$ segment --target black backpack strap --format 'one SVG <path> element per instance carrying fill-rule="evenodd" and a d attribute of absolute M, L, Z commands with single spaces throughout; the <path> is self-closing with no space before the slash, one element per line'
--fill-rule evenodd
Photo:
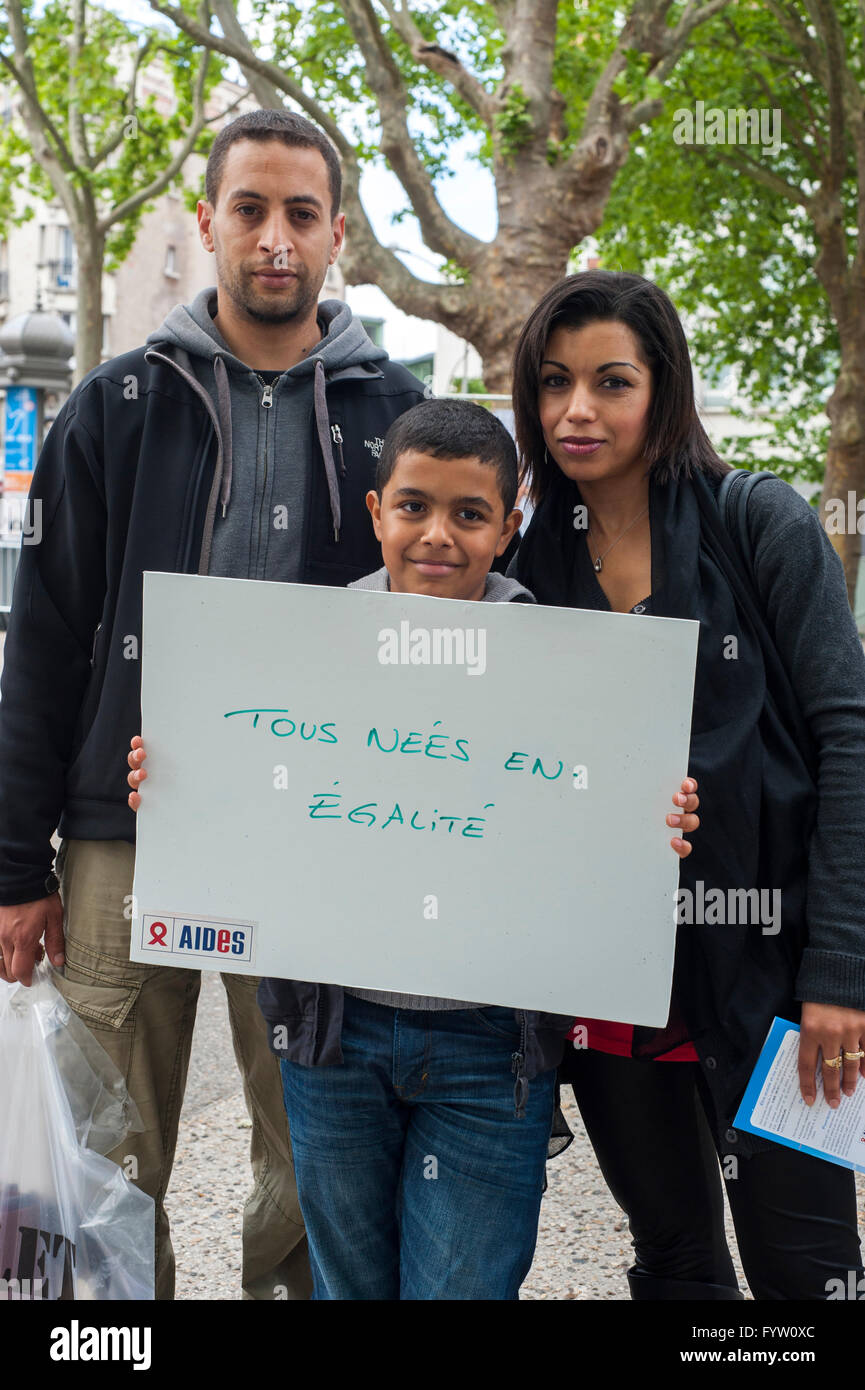
<path fill-rule="evenodd" d="M 749 499 L 754 487 L 762 480 L 777 477 L 770 471 L 751 472 L 744 469 L 734 469 L 724 475 L 716 496 L 717 503 L 724 525 L 735 541 L 744 559 L 748 575 L 754 584 L 753 554 L 747 520 L 747 511 Z"/>
<path fill-rule="evenodd" d="M 788 673 L 779 653 L 758 592 L 753 567 L 753 555 L 747 524 L 747 505 L 752 489 L 763 479 L 777 477 L 769 471 L 751 473 L 747 470 L 731 470 L 722 480 L 712 502 L 710 489 L 695 479 L 695 493 L 708 533 L 707 538 L 739 604 L 748 615 L 761 646 L 766 664 L 768 687 L 773 701 L 789 731 L 795 736 L 801 754 L 816 785 L 819 764 L 812 736 L 802 713 Z"/>

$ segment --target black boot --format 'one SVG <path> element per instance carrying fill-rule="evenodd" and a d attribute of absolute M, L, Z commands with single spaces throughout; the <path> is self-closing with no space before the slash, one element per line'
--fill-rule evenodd
<path fill-rule="evenodd" d="M 700 1300 L 725 1301 L 743 1300 L 744 1296 L 737 1287 L 696 1281 L 674 1279 L 655 1276 L 632 1267 L 627 1274 L 632 1301 L 667 1301 L 671 1300 L 686 1301 Z"/>

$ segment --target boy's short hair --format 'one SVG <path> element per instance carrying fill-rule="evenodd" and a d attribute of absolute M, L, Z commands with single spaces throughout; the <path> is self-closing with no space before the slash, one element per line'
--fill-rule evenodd
<path fill-rule="evenodd" d="M 397 418 L 387 431 L 376 471 L 376 490 L 380 499 L 399 457 L 410 451 L 425 453 L 444 460 L 474 458 L 495 468 L 506 518 L 514 508 L 518 489 L 518 465 L 515 442 L 505 426 L 491 411 L 470 401 L 434 398 L 419 403 Z"/>

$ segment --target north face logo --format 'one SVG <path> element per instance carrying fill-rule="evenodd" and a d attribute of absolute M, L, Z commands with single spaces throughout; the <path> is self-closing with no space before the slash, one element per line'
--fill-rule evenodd
<path fill-rule="evenodd" d="M 370 450 L 374 458 L 379 459 L 382 451 L 384 441 L 382 437 L 377 437 L 371 440 L 368 439 L 364 441 L 364 446 Z"/>

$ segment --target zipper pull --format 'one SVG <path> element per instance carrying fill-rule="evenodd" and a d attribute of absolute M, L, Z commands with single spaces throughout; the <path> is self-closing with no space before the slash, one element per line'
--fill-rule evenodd
<path fill-rule="evenodd" d="M 262 407 L 271 409 L 273 401 L 273 383 L 262 383 L 263 389 L 261 403 Z"/>
<path fill-rule="evenodd" d="M 332 437 L 337 449 L 341 477 L 346 475 L 343 452 L 343 438 L 339 424 L 332 424 L 331 429 Z"/>

